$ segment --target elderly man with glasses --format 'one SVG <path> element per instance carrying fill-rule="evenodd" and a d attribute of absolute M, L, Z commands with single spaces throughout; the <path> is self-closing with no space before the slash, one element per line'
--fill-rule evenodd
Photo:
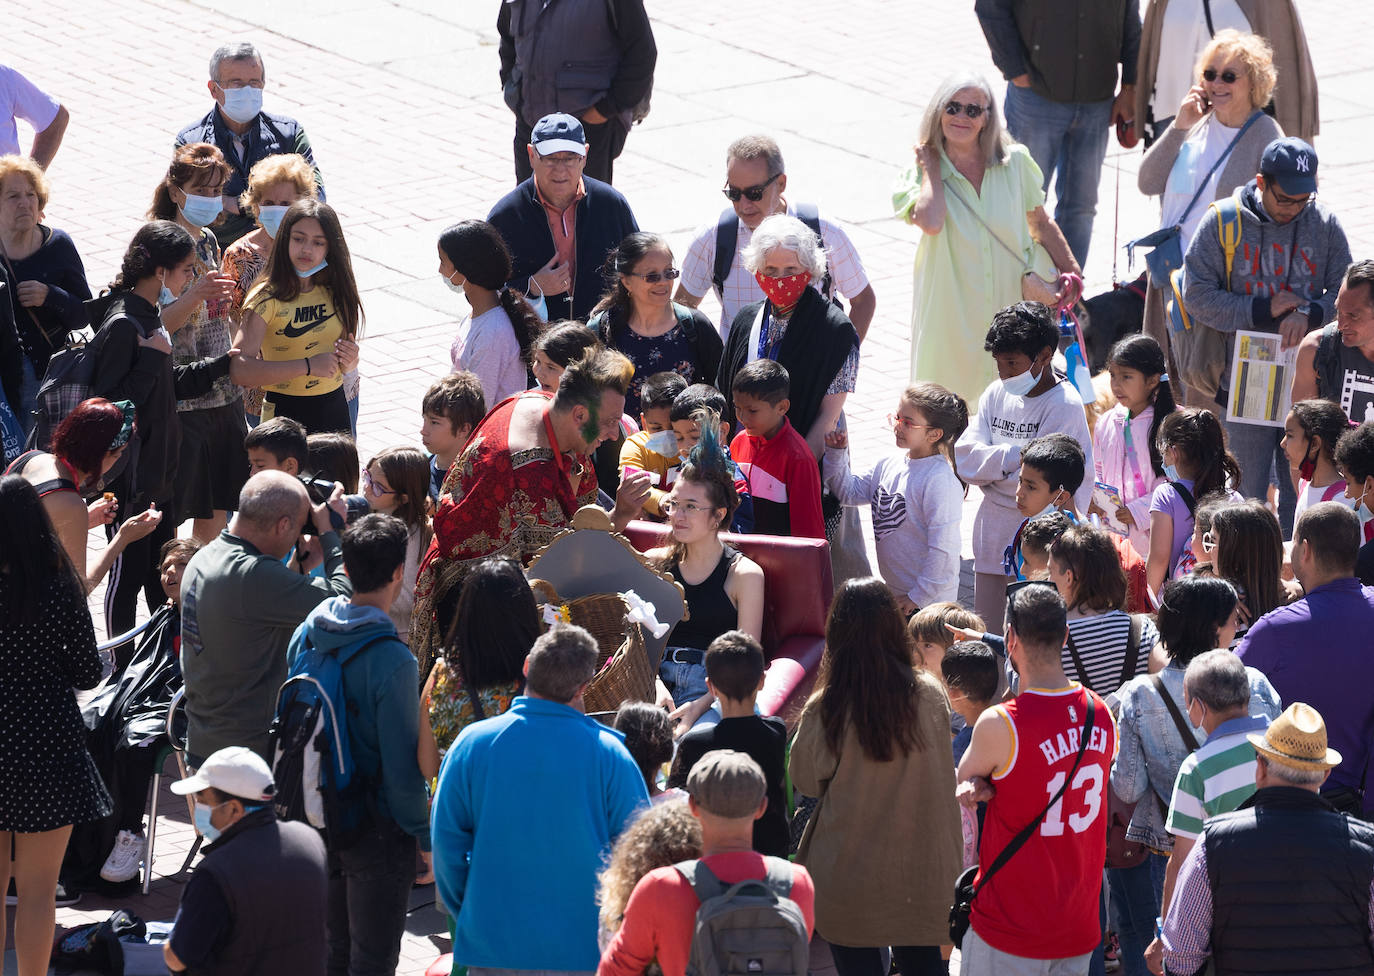
<path fill-rule="evenodd" d="M 510 286 L 525 291 L 538 308 L 543 301 L 546 320 L 577 319 L 585 321 L 605 290 L 601 271 L 608 253 L 639 228 L 627 199 L 610 185 L 583 174 L 590 148 L 582 122 L 570 114 L 556 113 L 543 117 L 534 125 L 526 151 L 533 173 L 494 205 L 486 219 L 499 230 L 511 253 L 513 270 Z"/>
<path fill-rule="evenodd" d="M 744 306 L 764 300 L 764 293 L 742 262 L 742 256 L 759 224 L 767 217 L 783 213 L 799 218 L 821 238 L 829 266 L 828 273 L 811 284 L 829 300 L 837 291 L 849 301 L 848 315 L 861 341 L 866 335 L 876 308 L 876 298 L 860 260 L 843 228 L 819 216 L 814 205 L 789 203 L 785 198 L 787 179 L 781 150 L 773 139 L 762 135 L 749 135 L 736 140 L 727 150 L 725 195 L 731 203 L 716 220 L 702 228 L 693 239 L 682 266 L 682 275 L 674 301 L 696 308 L 708 290 L 714 290 L 722 308 L 720 323 L 722 338 L 727 338 L 732 321 Z"/>
<path fill-rule="evenodd" d="M 270 156 L 281 154 L 299 154 L 312 166 L 319 198 L 325 199 L 323 179 L 304 129 L 293 117 L 263 111 L 265 68 L 260 52 L 249 42 L 218 47 L 210 58 L 207 87 L 216 105 L 203 117 L 181 130 L 174 141 L 177 147 L 194 143 L 209 143 L 219 147 L 232 171 L 222 193 L 224 218 L 213 228 L 217 241 L 223 249 L 258 227 L 252 214 L 240 212 L 239 198 L 246 189 L 249 174 L 256 163 Z"/>

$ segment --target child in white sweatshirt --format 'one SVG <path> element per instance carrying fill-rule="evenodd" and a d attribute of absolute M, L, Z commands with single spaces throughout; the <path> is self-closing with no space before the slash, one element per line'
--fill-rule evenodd
<path fill-rule="evenodd" d="M 975 610 L 988 624 L 990 632 L 1001 634 L 1005 610 L 1007 577 L 1003 573 L 1003 555 L 1023 518 L 1016 505 L 1015 496 L 1022 447 L 1040 435 L 1058 431 L 1074 438 L 1084 450 L 1087 470 L 1093 470 L 1090 435 L 1082 401 L 1073 385 L 1057 377 L 1050 364 L 1060 337 L 1049 308 L 1037 302 L 1019 302 L 997 312 L 985 338 L 985 350 L 991 353 L 1000 376 L 981 394 L 976 420 L 955 446 L 958 474 L 964 481 L 981 487 L 983 495 L 974 523 Z M 1092 482 L 1086 479 L 1074 494 L 1077 511 L 1086 511 L 1092 495 Z"/>
<path fill-rule="evenodd" d="M 957 600 L 959 584 L 960 526 L 965 487 L 956 474 L 953 445 L 969 425 L 966 401 L 935 383 L 919 383 L 905 390 L 887 424 L 901 453 L 886 455 L 855 476 L 849 470 L 846 432 L 836 430 L 827 435 L 824 471 L 826 485 L 843 506 L 871 505 L 878 569 L 906 616 L 929 604 Z"/>

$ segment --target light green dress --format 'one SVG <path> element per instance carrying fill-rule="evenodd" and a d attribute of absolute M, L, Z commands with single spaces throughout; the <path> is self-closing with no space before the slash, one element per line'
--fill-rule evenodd
<path fill-rule="evenodd" d="M 996 374 L 995 364 L 982 345 L 994 313 L 1021 299 L 1020 278 L 1028 268 L 1051 280 L 1057 275 L 1043 248 L 1036 246 L 1029 232 L 1026 214 L 1045 202 L 1042 173 L 1024 146 L 1012 145 L 1005 163 L 987 168 L 980 195 L 940 150 L 940 165 L 945 184 L 946 216 L 942 230 L 936 235 L 922 234 L 915 257 L 910 381 L 933 381 L 958 394 L 972 406 Z M 922 171 L 913 161 L 900 175 L 892 193 L 895 215 L 904 221 L 921 191 Z M 1001 241 L 1025 257 L 1017 261 L 970 212 L 968 206 L 977 207 L 979 215 L 996 232 Z"/>

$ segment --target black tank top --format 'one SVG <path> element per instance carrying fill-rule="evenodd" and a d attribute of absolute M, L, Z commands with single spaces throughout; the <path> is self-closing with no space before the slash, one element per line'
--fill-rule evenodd
<path fill-rule="evenodd" d="M 716 637 L 738 627 L 738 612 L 725 590 L 725 582 L 732 564 L 741 553 L 726 545 L 718 563 L 709 576 L 698 585 L 685 582 L 677 562 L 671 566 L 671 574 L 683 587 L 690 616 L 675 627 L 670 638 L 671 646 L 705 650 Z"/>
<path fill-rule="evenodd" d="M 58 477 L 33 485 L 40 498 L 56 492 L 67 491 L 79 494 L 76 483 L 68 478 Z M 45 452 L 37 450 L 32 450 L 19 455 L 4 473 L 8 475 L 21 475 L 28 462 Z"/>

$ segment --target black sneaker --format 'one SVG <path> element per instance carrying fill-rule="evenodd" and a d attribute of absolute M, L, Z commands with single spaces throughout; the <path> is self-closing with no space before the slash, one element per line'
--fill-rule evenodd
<path fill-rule="evenodd" d="M 60 881 L 56 889 L 55 903 L 56 907 L 68 907 L 77 904 L 81 899 L 81 893 L 77 891 L 71 891 L 63 884 Z"/>

